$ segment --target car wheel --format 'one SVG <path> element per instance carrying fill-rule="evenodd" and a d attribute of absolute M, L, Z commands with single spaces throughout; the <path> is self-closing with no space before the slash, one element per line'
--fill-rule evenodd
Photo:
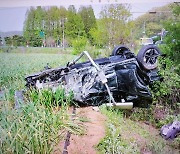
<path fill-rule="evenodd" d="M 130 52 L 130 49 L 127 47 L 123 45 L 118 45 L 120 46 L 115 47 L 112 52 L 112 56 L 117 56 L 118 55 L 123 56 L 128 52 Z"/>
<path fill-rule="evenodd" d="M 158 59 L 158 55 L 159 57 L 161 53 L 160 51 L 156 46 L 152 45 L 146 45 L 148 46 L 143 46 L 140 50 L 137 56 L 137 61 L 147 70 L 151 70 L 157 68 Z"/>

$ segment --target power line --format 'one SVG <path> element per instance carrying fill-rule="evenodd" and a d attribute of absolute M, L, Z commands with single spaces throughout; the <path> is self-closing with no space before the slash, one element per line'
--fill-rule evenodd
<path fill-rule="evenodd" d="M 135 12 L 137 11 L 133 12 L 135 11 L 129 13 L 147 13 L 151 14 L 162 13 L 172 13 L 172 11 L 152 11 L 144 12 L 146 11 L 140 12 Z"/>

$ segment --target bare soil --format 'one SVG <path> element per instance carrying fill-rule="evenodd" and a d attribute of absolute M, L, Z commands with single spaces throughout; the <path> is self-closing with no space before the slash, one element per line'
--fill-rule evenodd
<path fill-rule="evenodd" d="M 85 127 L 86 130 L 84 135 L 79 136 L 77 135 L 71 135 L 70 141 L 70 145 L 68 147 L 68 154 L 94 154 L 97 152 L 95 148 L 95 147 L 105 135 L 105 116 L 103 115 L 99 112 L 93 110 L 92 107 L 86 107 L 82 108 L 78 108 L 77 111 L 77 116 L 87 118 L 88 120 L 88 121 L 83 123 Z"/>

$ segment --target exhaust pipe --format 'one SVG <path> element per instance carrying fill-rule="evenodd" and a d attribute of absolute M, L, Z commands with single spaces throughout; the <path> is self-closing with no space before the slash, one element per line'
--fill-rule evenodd
<path fill-rule="evenodd" d="M 133 103 L 131 102 L 128 102 L 124 103 L 117 103 L 115 104 L 111 103 L 107 103 L 106 105 L 107 107 L 111 107 L 121 109 L 125 109 L 129 110 L 133 108 Z"/>

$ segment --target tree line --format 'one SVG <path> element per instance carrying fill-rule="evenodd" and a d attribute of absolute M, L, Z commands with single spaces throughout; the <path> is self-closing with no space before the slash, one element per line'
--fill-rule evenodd
<path fill-rule="evenodd" d="M 111 48 L 119 44 L 125 44 L 131 46 L 137 46 L 137 40 L 144 35 L 148 37 L 155 35 L 160 32 L 163 27 L 163 22 L 168 19 L 172 17 L 172 13 L 170 13 L 170 8 L 168 5 L 160 8 L 153 9 L 152 11 L 161 11 L 164 13 L 150 14 L 147 13 L 141 16 L 134 20 L 132 19 L 132 15 L 130 12 L 130 4 L 112 4 L 110 5 L 104 5 L 101 9 L 98 20 L 96 18 L 92 6 L 81 6 L 78 10 L 71 4 L 67 9 L 63 6 L 43 7 L 40 6 L 36 7 L 31 7 L 26 13 L 23 31 L 23 36 L 19 36 L 7 37 L 5 39 L 7 45 L 19 46 L 23 45 L 26 46 L 41 47 L 39 46 L 50 47 L 57 47 L 80 46 L 84 46 L 87 44 L 102 48 L 107 47 Z M 145 34 L 142 32 L 145 31 Z"/>
<path fill-rule="evenodd" d="M 115 44 L 123 44 L 129 42 L 131 39 L 133 25 L 131 20 L 130 7 L 129 5 L 120 4 L 112 5 L 103 6 L 100 14 L 100 18 L 96 19 L 92 6 L 81 6 L 78 10 L 72 5 L 69 6 L 67 10 L 64 6 L 56 7 L 57 6 L 49 7 L 42 7 L 40 6 L 36 7 L 32 7 L 27 11 L 23 31 L 23 40 L 21 37 L 13 36 L 16 38 L 6 37 L 6 43 L 9 44 L 14 45 L 15 39 L 18 39 L 17 43 L 20 43 L 29 46 L 39 47 L 42 46 L 48 46 L 52 47 L 57 46 L 61 46 L 65 47 L 68 46 L 72 46 L 77 41 L 89 43 L 91 45 L 95 45 L 99 47 L 110 46 L 115 46 Z"/>
<path fill-rule="evenodd" d="M 68 46 L 72 44 L 73 39 L 80 38 L 86 38 L 90 40 L 89 32 L 91 28 L 96 28 L 96 21 L 95 17 L 94 12 L 91 6 L 85 7 L 80 7 L 79 11 L 77 12 L 76 8 L 72 5 L 67 9 L 64 7 L 55 7 L 57 6 L 51 7 L 42 7 L 38 6 L 37 8 L 32 7 L 27 11 L 26 15 L 26 19 L 24 25 L 24 36 L 27 41 L 27 44 L 31 46 Z"/>

